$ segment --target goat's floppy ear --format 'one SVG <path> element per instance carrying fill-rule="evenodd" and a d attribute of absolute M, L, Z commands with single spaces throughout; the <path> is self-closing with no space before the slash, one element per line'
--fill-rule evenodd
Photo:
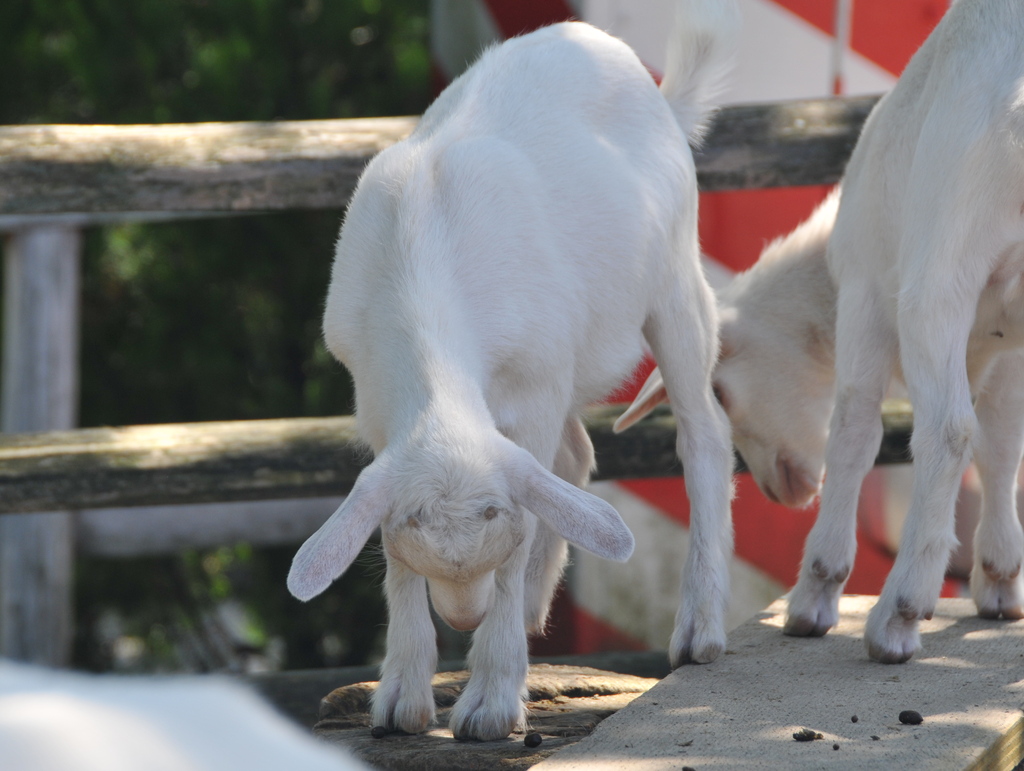
<path fill-rule="evenodd" d="M 615 508 L 603 500 L 578 488 L 547 471 L 527 451 L 521 450 L 511 479 L 513 499 L 546 523 L 569 542 L 603 558 L 624 562 L 631 556 L 634 546 L 634 538 Z"/>
<path fill-rule="evenodd" d="M 382 464 L 376 462 L 363 470 L 345 501 L 318 531 L 308 538 L 295 555 L 287 579 L 287 586 L 292 595 L 303 601 L 308 601 L 322 592 L 349 567 L 376 528 L 388 513 L 387 485 L 383 483 L 384 469 Z"/>
<path fill-rule="evenodd" d="M 613 426 L 613 432 L 619 433 L 627 429 L 651 412 L 654 408 L 663 403 L 667 403 L 669 400 L 659 368 L 655 368 L 651 373 L 632 403 L 615 422 Z"/>

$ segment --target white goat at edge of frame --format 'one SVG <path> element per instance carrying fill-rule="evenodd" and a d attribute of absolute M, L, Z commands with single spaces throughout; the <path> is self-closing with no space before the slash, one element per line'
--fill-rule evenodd
<path fill-rule="evenodd" d="M 960 0 L 947 14 L 909 64 L 893 91 L 881 100 L 868 119 L 838 191 L 792 235 L 769 246 L 757 264 L 720 294 L 722 354 L 714 379 L 717 392 L 732 422 L 734 440 L 766 496 L 790 505 L 805 505 L 816 495 L 827 467 L 819 515 L 807 541 L 798 583 L 790 594 L 785 632 L 799 636 L 824 634 L 838 621 L 838 600 L 853 565 L 857 500 L 861 482 L 872 465 L 881 440 L 880 403 L 892 380 L 906 384 L 914 411 L 914 487 L 897 560 L 868 619 L 865 641 L 870 657 L 889 664 L 907 661 L 920 647 L 918 620 L 931 618 L 955 538 L 954 509 L 961 477 L 973 454 L 984 493 L 969 586 L 981 617 L 1024 618 L 1024 535 L 1016 511 L 1016 480 L 1024 445 L 1024 45 L 1024 6 L 1017 0 Z M 624 429 L 666 396 L 656 372 L 616 427 Z"/>
<path fill-rule="evenodd" d="M 354 375 L 358 431 L 376 454 L 341 507 L 297 552 L 287 582 L 299 599 L 315 597 L 346 569 L 379 524 L 387 563 L 385 586 L 390 615 L 387 650 L 372 708 L 373 724 L 409 732 L 423 731 L 435 716 L 431 683 L 437 652 L 427 593 L 440 617 L 457 630 L 476 629 L 468 660 L 473 675 L 449 717 L 451 730 L 459 738 L 498 739 L 523 726 L 528 634 L 542 633 L 566 556 L 566 540 L 604 558 L 627 560 L 634 538 L 611 505 L 582 490 L 594 465 L 593 449 L 580 418 L 582 408 L 617 387 L 642 357 L 644 338 L 663 367 L 679 416 L 678 451 L 686 471 L 694 534 L 671 651 L 673 663 L 713 660 L 723 649 L 731 537 L 731 454 L 726 416 L 712 396 L 710 378 L 718 350 L 715 300 L 698 263 L 696 175 L 687 135 L 696 135 L 730 57 L 739 17 L 731 1 L 681 1 L 662 91 L 626 44 L 582 22 L 557 24 L 490 49 L 431 106 L 410 138 L 378 154 L 361 178 L 340 234 L 324 320 L 325 342 Z"/>
<path fill-rule="evenodd" d="M 314 738 L 241 683 L 218 675 L 186 676 L 145 676 L 95 675 L 48 669 L 0 659 L 0 766 L 5 771 L 217 771 L 236 768 L 251 771 L 278 771 L 295 768 L 305 771 L 369 771 L 370 767 L 340 748 Z"/>

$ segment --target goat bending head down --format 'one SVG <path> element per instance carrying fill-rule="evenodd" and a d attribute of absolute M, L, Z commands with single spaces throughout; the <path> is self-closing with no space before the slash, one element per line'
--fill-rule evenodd
<path fill-rule="evenodd" d="M 497 740 L 523 724 L 528 633 L 542 632 L 566 556 L 566 541 L 609 559 L 628 559 L 634 539 L 612 506 L 583 490 L 594 463 L 593 449 L 579 416 L 585 406 L 616 388 L 641 358 L 645 338 L 661 365 L 681 419 L 677 448 L 686 469 L 695 536 L 670 653 L 674 663 L 712 660 L 723 648 L 730 524 L 731 459 L 726 418 L 711 395 L 710 376 L 718 348 L 714 300 L 699 266 L 696 230 L 696 177 L 687 137 L 697 135 L 725 61 L 738 15 L 731 1 L 679 0 L 678 21 L 661 92 L 628 46 L 584 23 L 561 23 L 492 48 L 436 100 L 409 138 L 376 156 L 359 182 L 339 239 L 324 319 L 326 344 L 354 375 L 358 431 L 376 454 L 341 507 L 296 553 L 287 586 L 300 600 L 316 596 L 347 568 L 379 525 L 387 564 L 385 587 L 390 612 L 386 656 L 372 706 L 374 724 L 416 733 L 434 717 L 431 679 L 437 651 L 427 599 L 454 629 L 476 629 L 469 657 L 472 676 L 450 717 L 455 737 Z"/>
<path fill-rule="evenodd" d="M 856 508 L 861 482 L 873 463 L 882 437 L 879 406 L 892 380 L 905 383 L 914 409 L 914 487 L 897 560 L 868 619 L 865 636 L 869 656 L 886 663 L 906 662 L 920 646 L 918 620 L 931 617 L 955 537 L 953 517 L 961 476 L 974 454 L 984 495 L 976 536 L 970 590 L 982 617 L 1024 618 L 1024 535 L 1016 511 L 1015 485 L 1024 447 L 1024 48 L 1024 6 L 1017 0 L 959 0 L 910 62 L 895 88 L 871 112 L 848 166 L 841 188 L 797 231 L 768 249 L 759 262 L 722 294 L 722 356 L 715 378 L 739 448 L 767 496 L 798 506 L 814 496 L 826 467 L 819 517 L 807 540 L 799 580 L 790 595 L 785 631 L 794 635 L 823 635 L 837 622 L 839 597 L 851 571 L 856 548 Z M 621 424 L 628 425 L 664 396 L 655 373 Z"/>
<path fill-rule="evenodd" d="M 836 291 L 824 258 L 839 204 L 838 188 L 793 232 L 768 244 L 753 268 L 737 275 L 718 292 L 721 349 L 713 380 L 714 393 L 729 417 L 733 442 L 761 491 L 771 500 L 792 507 L 808 506 L 818 494 L 824 473 L 828 426 L 834 403 L 835 381 L 834 347 Z M 615 431 L 624 431 L 668 398 L 659 369 L 653 371 L 628 409 L 616 420 Z"/>

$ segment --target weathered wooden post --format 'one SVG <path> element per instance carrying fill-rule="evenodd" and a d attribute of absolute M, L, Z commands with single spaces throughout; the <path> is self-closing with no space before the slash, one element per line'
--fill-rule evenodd
<path fill-rule="evenodd" d="M 78 370 L 77 365 L 81 236 L 78 229 L 53 225 L 41 225 L 17 230 L 8 236 L 5 253 L 2 377 L 0 381 L 0 429 L 4 432 L 28 432 L 74 428 L 77 421 Z M 0 656 L 59 667 L 69 663 L 72 635 L 73 515 L 67 512 L 0 516 Z"/>

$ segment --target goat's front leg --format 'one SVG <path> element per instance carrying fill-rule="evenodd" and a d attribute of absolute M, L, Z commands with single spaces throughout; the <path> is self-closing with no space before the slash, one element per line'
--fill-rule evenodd
<path fill-rule="evenodd" d="M 436 712 L 431 681 L 437 661 L 436 632 L 430 615 L 425 580 L 398 561 L 388 558 L 385 588 L 389 611 L 389 621 L 386 638 L 386 655 L 382 665 L 379 686 L 371 698 L 372 725 L 414 733 L 422 732 L 432 721 Z"/>
<path fill-rule="evenodd" d="M 1024 618 L 1024 577 L 1021 570 L 1024 553 L 1024 534 L 1017 513 L 1017 480 L 1024 448 L 1024 355 L 1004 354 L 997 361 L 974 407 L 979 423 L 979 434 L 974 456 L 982 486 L 981 516 L 974 538 L 974 562 L 970 581 L 971 593 L 981 617 L 1016 619 Z"/>
<path fill-rule="evenodd" d="M 955 504 L 962 476 L 968 464 L 977 427 L 966 370 L 967 335 L 974 317 L 975 303 L 965 302 L 951 290 L 921 283 L 912 285 L 916 293 L 903 292 L 899 316 L 902 367 L 914 411 L 914 428 L 910 446 L 914 459 L 914 481 L 911 501 L 901 538 L 897 558 L 875 607 L 869 613 L 864 635 L 869 656 L 884 663 L 900 663 L 911 658 L 920 646 L 918 620 L 931 618 L 942 584 L 951 549 L 956 543 L 954 527 Z"/>
<path fill-rule="evenodd" d="M 526 679 L 528 671 L 528 657 L 523 604 L 524 576 L 531 540 L 529 536 L 507 562 L 495 571 L 495 587 L 493 603 L 475 633 L 467 661 L 472 672 L 469 682 L 452 710 L 449 720 L 450 728 L 456 739 L 498 740 L 525 726 Z"/>
<path fill-rule="evenodd" d="M 818 517 L 808 537 L 797 583 L 789 595 L 784 633 L 793 636 L 822 636 L 837 623 L 839 598 L 851 572 L 856 551 L 856 508 L 863 479 L 874 463 L 883 433 L 880 415 L 880 405 L 890 378 L 894 353 L 895 332 L 885 324 L 875 289 L 866 283 L 844 286 L 839 296 L 837 310 L 837 397 L 826 448 L 826 475 Z"/>

